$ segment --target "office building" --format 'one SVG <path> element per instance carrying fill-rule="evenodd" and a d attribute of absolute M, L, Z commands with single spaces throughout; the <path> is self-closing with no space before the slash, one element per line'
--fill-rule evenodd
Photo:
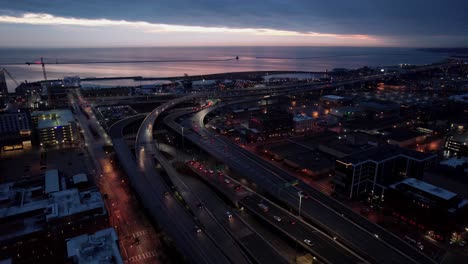
<path fill-rule="evenodd" d="M 31 148 L 31 123 L 29 111 L 26 109 L 17 109 L 10 103 L 5 110 L 0 113 L 0 146 L 5 150 L 9 150 L 27 148 Z"/>
<path fill-rule="evenodd" d="M 434 164 L 436 159 L 436 154 L 423 153 L 401 148 L 391 145 L 382 145 L 357 153 L 336 160 L 335 169 L 336 174 L 333 181 L 335 192 L 340 193 L 350 198 L 355 198 L 372 193 L 374 195 L 379 196 L 383 195 L 387 186 L 408 177 L 422 178 L 424 170 Z"/>
<path fill-rule="evenodd" d="M 414 178 L 407 178 L 389 186 L 385 195 L 386 207 L 393 211 L 393 215 L 406 223 L 427 231 L 435 238 L 441 240 L 449 234 L 465 227 L 467 223 L 468 201 L 457 194 Z"/>

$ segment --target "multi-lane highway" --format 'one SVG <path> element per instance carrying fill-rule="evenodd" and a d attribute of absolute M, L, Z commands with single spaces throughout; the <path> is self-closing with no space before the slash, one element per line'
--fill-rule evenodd
<path fill-rule="evenodd" d="M 205 129 L 203 122 L 206 114 L 213 109 L 204 109 L 192 117 L 188 123 L 193 125 L 192 129 L 197 129 L 198 133 L 184 133 L 186 138 L 202 148 L 210 154 L 225 163 L 250 180 L 280 200 L 287 203 L 292 208 L 297 208 L 299 203 L 298 191 L 304 190 L 310 193 L 311 199 L 302 203 L 302 215 L 324 228 L 330 230 L 345 243 L 351 246 L 360 254 L 372 262 L 381 263 L 425 263 L 433 263 L 433 261 L 406 243 L 379 227 L 354 213 L 331 198 L 326 196 L 304 184 L 290 188 L 282 188 L 286 182 L 293 180 L 292 176 L 286 172 L 268 163 L 246 150 L 241 148 L 225 138 L 214 136 Z M 211 144 L 207 144 L 202 141 L 203 136 L 212 138 Z"/>
<path fill-rule="evenodd" d="M 155 170 L 150 151 L 145 152 L 144 148 L 139 148 L 135 151 L 140 151 L 139 155 L 143 158 L 149 157 L 152 164 L 147 167 L 142 166 L 144 163 L 137 164 L 134 157 L 125 141 L 122 137 L 122 128 L 140 117 L 135 117 L 124 120 L 115 124 L 111 128 L 110 132 L 116 153 L 130 180 L 133 186 L 145 207 L 163 230 L 168 233 L 171 238 L 174 242 L 177 248 L 186 259 L 194 263 L 232 263 L 204 232 L 196 225 L 198 224 L 193 217 L 170 192 L 169 188 Z"/>
<path fill-rule="evenodd" d="M 376 263 L 433 263 L 430 259 L 382 229 L 352 214 L 352 212 L 332 199 L 301 183 L 299 187 L 283 188 L 286 182 L 291 181 L 291 176 L 287 173 L 262 160 L 255 155 L 241 148 L 224 138 L 214 136 L 205 129 L 203 121 L 208 111 L 205 109 L 192 117 L 191 128 L 199 131 L 195 133 L 185 133 L 183 136 L 235 170 L 244 176 L 259 187 L 290 207 L 296 210 L 299 200 L 298 191 L 308 190 L 311 198 L 303 203 L 303 216 L 334 235 L 341 241 L 367 260 Z M 143 201 L 153 201 L 148 207 L 152 207 L 150 211 L 161 218 L 161 210 L 167 211 L 169 217 L 162 219 L 164 226 L 169 229 L 181 250 L 194 261 L 223 263 L 229 261 L 229 257 L 208 237 L 190 230 L 195 221 L 174 199 L 171 195 L 163 195 L 168 192 L 168 187 L 155 170 L 154 158 L 155 152 L 152 127 L 160 114 L 177 104 L 209 95 L 210 94 L 194 94 L 173 100 L 158 107 L 147 116 L 141 125 L 137 135 L 135 149 L 138 165 L 132 164 L 123 165 L 132 175 L 134 186 L 138 190 Z M 398 75 L 393 74 L 368 76 L 357 79 L 328 84 L 316 83 L 318 84 L 289 85 L 239 90 L 211 96 L 249 96 L 260 95 L 271 92 L 275 94 L 284 93 L 305 92 L 313 90 L 332 89 L 336 87 Z M 130 163 L 133 159 L 129 151 L 121 150 L 120 158 L 126 163 Z M 212 138 L 212 144 L 205 144 L 200 138 L 207 137 Z M 179 219 L 175 222 L 168 222 L 171 217 Z M 154 201 L 158 201 L 157 206 L 153 207 Z"/>

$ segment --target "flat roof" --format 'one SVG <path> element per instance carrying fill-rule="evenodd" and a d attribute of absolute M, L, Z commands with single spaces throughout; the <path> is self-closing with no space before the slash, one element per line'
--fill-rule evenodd
<path fill-rule="evenodd" d="M 45 193 L 48 194 L 54 192 L 56 192 L 60 190 L 60 186 L 59 179 L 58 170 L 56 169 L 52 169 L 54 170 L 47 170 L 45 174 Z"/>
<path fill-rule="evenodd" d="M 295 115 L 293 119 L 294 122 L 298 122 L 308 120 L 312 120 L 313 118 L 309 116 L 305 115 Z"/>
<path fill-rule="evenodd" d="M 67 247 L 67 253 L 69 258 L 73 258 L 78 263 L 96 264 L 109 263 L 124 264 L 117 244 L 118 236 L 113 228 L 108 228 L 89 235 L 85 234 L 68 239 L 66 243 Z"/>
<path fill-rule="evenodd" d="M 87 182 L 88 180 L 88 178 L 86 174 L 84 173 L 80 173 L 73 176 L 73 183 L 76 184 L 83 182 Z"/>
<path fill-rule="evenodd" d="M 320 98 L 331 100 L 340 100 L 345 99 L 345 97 L 334 95 L 325 95 Z"/>
<path fill-rule="evenodd" d="M 55 109 L 57 110 L 43 111 L 37 111 L 32 113 L 31 115 L 33 116 L 37 116 L 38 118 L 38 123 L 37 128 L 39 129 L 56 127 L 68 125 L 70 122 L 74 122 L 74 119 L 73 114 L 70 110 L 66 109 Z"/>
<path fill-rule="evenodd" d="M 405 184 L 413 187 L 417 189 L 433 195 L 443 199 L 445 200 L 449 200 L 457 196 L 457 194 L 447 190 L 420 180 L 413 178 L 407 178 L 393 185 L 394 186 L 401 184 Z"/>
<path fill-rule="evenodd" d="M 380 162 L 396 156 L 404 156 L 420 161 L 433 157 L 437 156 L 435 154 L 418 152 L 416 151 L 402 148 L 392 145 L 386 144 L 380 146 L 374 147 L 369 149 L 346 157 L 340 160 L 344 162 L 356 164 L 361 162 L 368 161 Z"/>
<path fill-rule="evenodd" d="M 100 192 L 96 189 L 97 190 L 90 190 L 81 192 L 77 189 L 69 189 L 58 192 L 51 193 L 50 196 L 51 203 L 48 207 L 49 210 L 46 216 L 47 221 L 54 219 L 72 215 L 90 210 L 101 208 L 104 215 L 106 211 Z"/>

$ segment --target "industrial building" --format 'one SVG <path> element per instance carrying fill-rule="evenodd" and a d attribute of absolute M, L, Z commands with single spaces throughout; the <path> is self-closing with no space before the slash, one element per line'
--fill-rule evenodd
<path fill-rule="evenodd" d="M 67 109 L 54 109 L 56 110 L 44 111 L 37 111 L 32 113 L 32 118 L 34 126 L 38 135 L 38 138 L 41 146 L 53 145 L 58 144 L 66 143 L 70 144 L 75 142 L 78 140 L 78 136 L 77 125 L 74 119 L 73 115 L 71 111 Z"/>

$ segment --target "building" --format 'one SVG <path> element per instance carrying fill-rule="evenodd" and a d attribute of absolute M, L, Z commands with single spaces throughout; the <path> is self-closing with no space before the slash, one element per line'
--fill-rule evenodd
<path fill-rule="evenodd" d="M 340 106 L 349 105 L 352 101 L 352 99 L 346 97 L 334 95 L 325 95 L 320 97 L 320 101 L 324 107 L 331 108 Z"/>
<path fill-rule="evenodd" d="M 108 229 L 101 230 L 91 235 L 85 234 L 68 239 L 66 243 L 67 251 L 69 260 L 76 264 L 103 263 L 107 263 L 124 264 L 119 250 L 118 241 L 118 236 L 113 228 L 106 228 Z"/>
<path fill-rule="evenodd" d="M 423 153 L 401 148 L 391 145 L 382 145 L 351 155 L 336 160 L 335 167 L 335 175 L 333 182 L 335 191 L 350 198 L 356 198 L 370 194 L 382 197 L 388 185 L 392 184 L 407 177 L 422 178 L 424 170 L 434 164 L 436 158 L 436 154 Z"/>
<path fill-rule="evenodd" d="M 341 120 L 348 121 L 358 120 L 366 118 L 367 115 L 363 108 L 357 107 L 348 106 L 345 106 L 341 107 L 333 108 L 330 112 L 330 114 L 337 117 L 341 119 Z"/>
<path fill-rule="evenodd" d="M 26 109 L 12 109 L 15 107 L 9 104 L 5 110 L 0 113 L 0 146 L 5 150 L 22 149 L 31 147 L 31 121 L 29 111 Z"/>
<path fill-rule="evenodd" d="M 417 131 L 412 130 L 405 128 L 397 128 L 393 129 L 388 129 L 384 131 L 383 130 L 382 136 L 383 134 L 383 139 L 389 144 L 396 145 L 400 147 L 406 147 L 417 144 L 422 143 L 427 139 L 427 135 Z"/>
<path fill-rule="evenodd" d="M 296 115 L 293 117 L 294 131 L 297 133 L 302 133 L 311 131 L 316 130 L 317 127 L 316 122 L 312 117 L 305 115 Z"/>
<path fill-rule="evenodd" d="M 252 114 L 249 120 L 249 129 L 255 129 L 262 137 L 267 138 L 277 137 L 289 134 L 289 133 L 293 132 L 293 116 L 289 113 L 285 111 L 267 111 L 264 113 Z"/>
<path fill-rule="evenodd" d="M 79 139 L 78 134 L 77 126 L 71 111 L 67 109 L 54 109 L 56 110 L 44 111 L 37 111 L 32 113 L 32 119 L 37 132 L 39 141 L 41 146 L 54 145 L 59 144 L 66 143 L 70 144 L 75 142 Z"/>
<path fill-rule="evenodd" d="M 376 120 L 383 119 L 391 119 L 399 117 L 400 111 L 400 105 L 389 101 L 375 100 L 368 100 L 366 101 L 360 102 L 359 105 L 360 106 L 367 112 L 369 117 L 372 119 Z"/>
<path fill-rule="evenodd" d="M 463 132 L 465 133 L 455 133 L 457 134 L 450 135 L 446 138 L 445 145 L 445 149 L 447 156 L 468 156 L 468 132 Z"/>
<path fill-rule="evenodd" d="M 385 195 L 386 207 L 393 211 L 393 215 L 402 221 L 424 230 L 434 238 L 441 240 L 453 232 L 460 230 L 465 227 L 467 223 L 468 201 L 457 194 L 414 178 L 407 178 L 389 186 Z"/>
<path fill-rule="evenodd" d="M 80 191 L 76 189 L 65 189 L 64 184 L 57 183 L 55 178 L 56 172 L 49 172 L 49 179 L 42 177 L 29 178 L 16 182 L 5 183 L 0 185 L 0 259 L 11 257 L 15 263 L 61 263 L 66 256 L 64 239 L 73 237 L 79 234 L 93 232 L 108 227 L 107 211 L 100 193 L 96 188 Z"/>

